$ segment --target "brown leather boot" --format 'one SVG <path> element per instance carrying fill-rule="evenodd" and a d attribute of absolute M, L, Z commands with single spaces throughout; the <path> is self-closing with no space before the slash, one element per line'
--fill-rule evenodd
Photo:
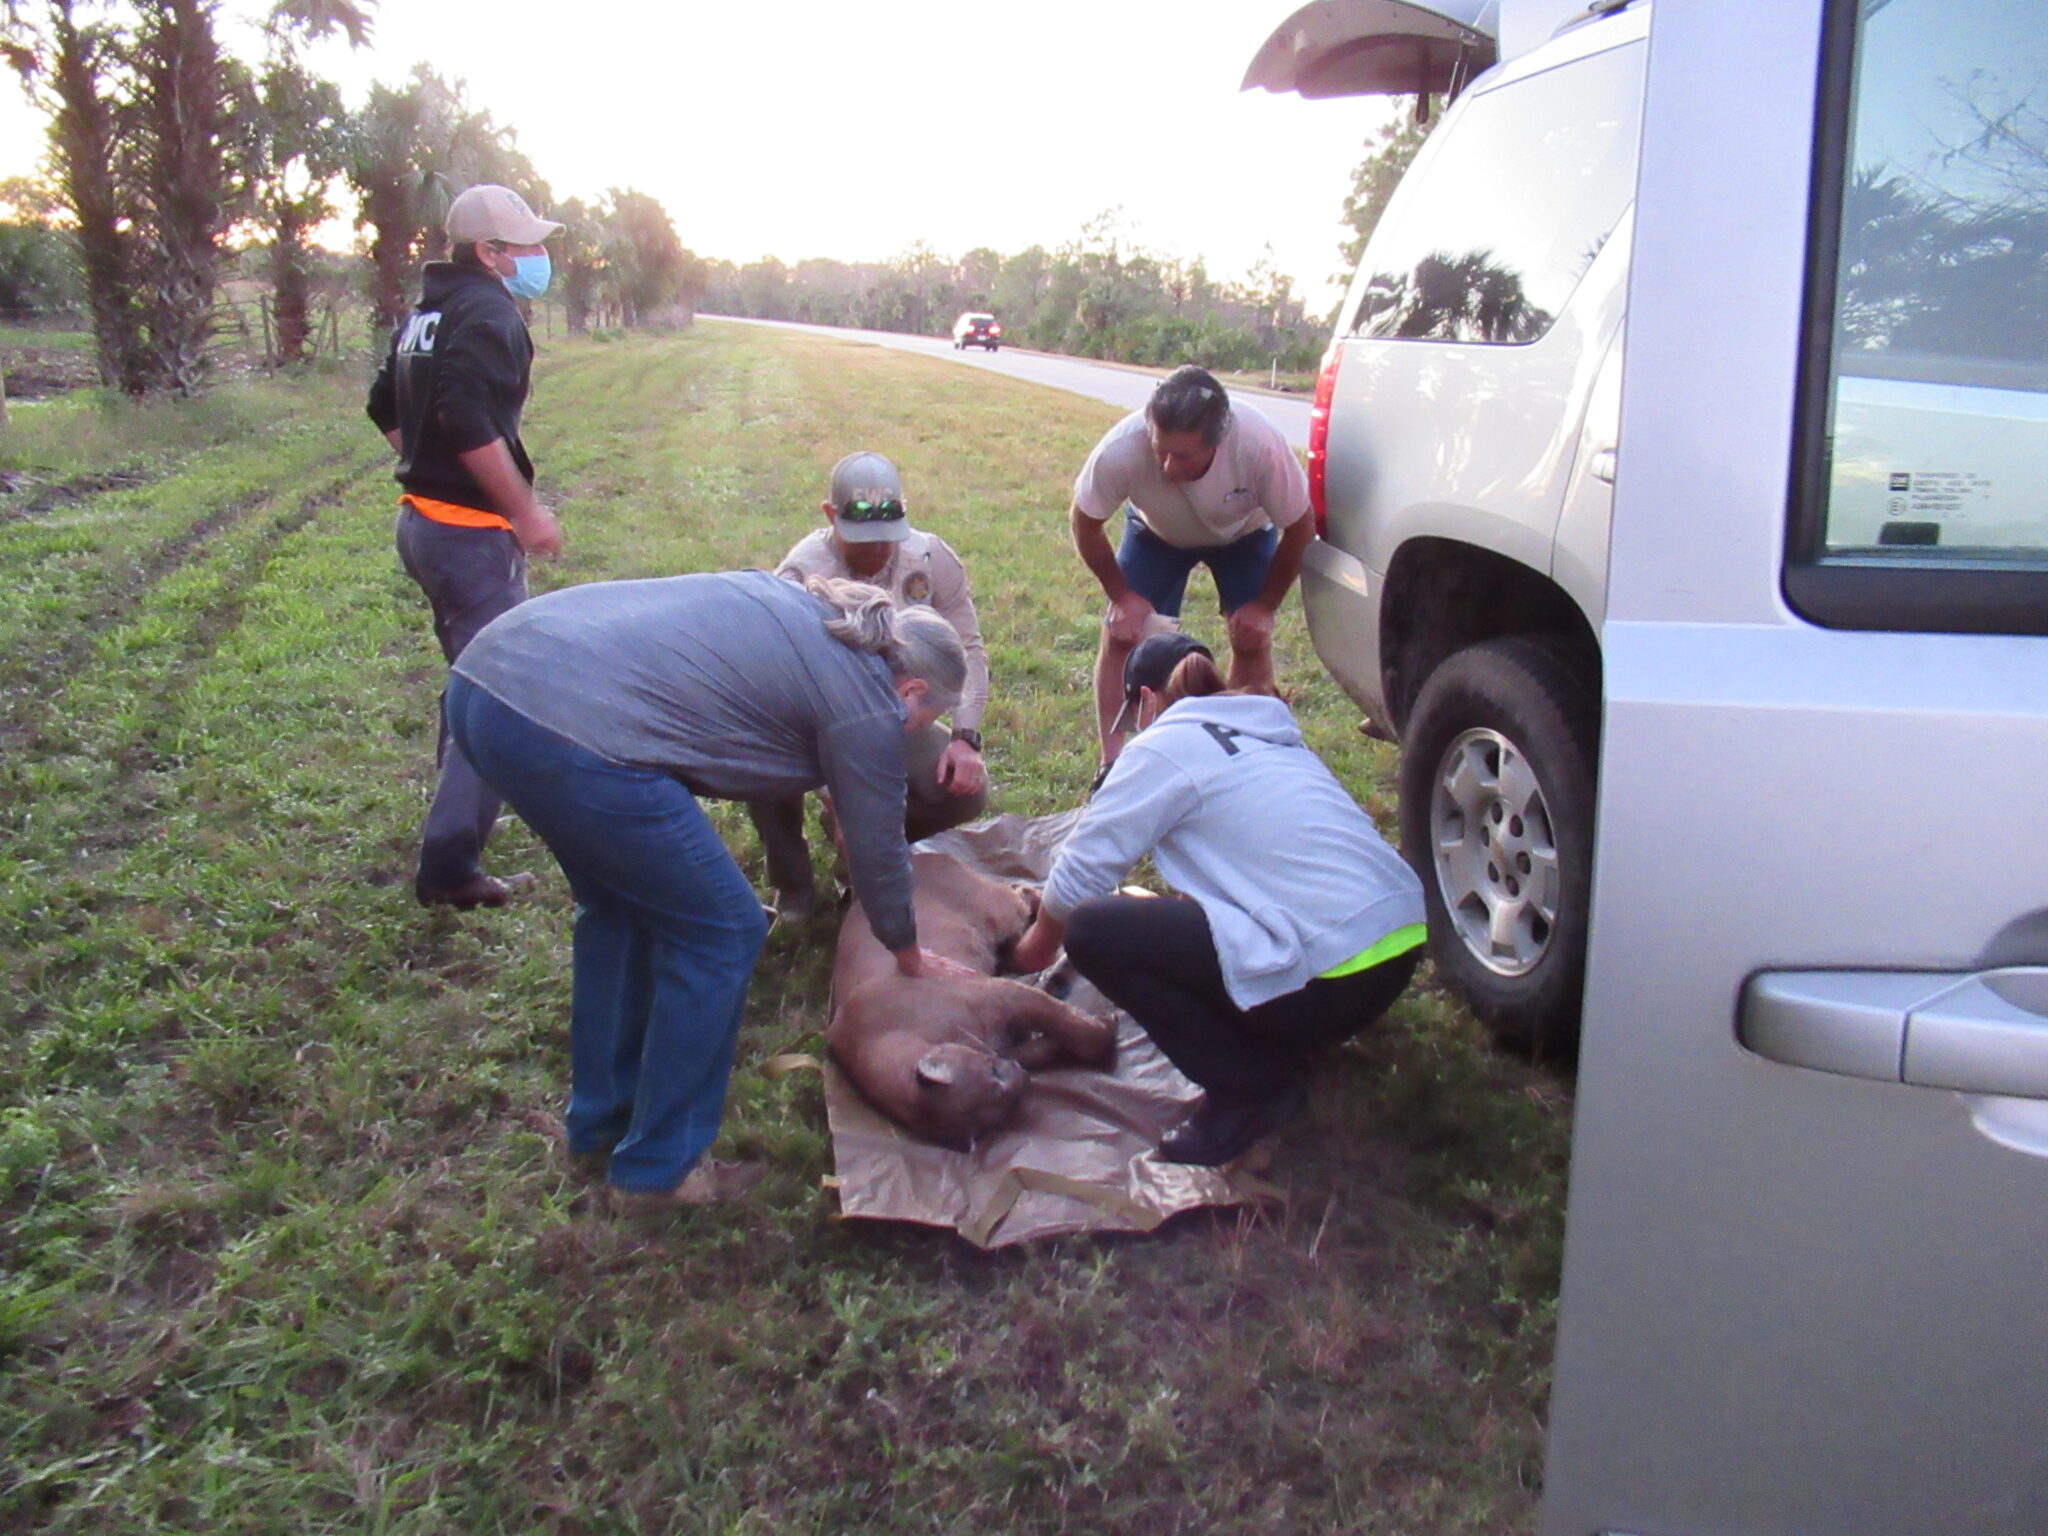
<path fill-rule="evenodd" d="M 731 1199 L 754 1187 L 766 1173 L 762 1164 L 749 1161 L 725 1162 L 705 1159 L 672 1189 L 659 1191 L 632 1191 L 608 1185 L 606 1192 L 613 1216 L 626 1218 L 663 1215 L 688 1207 Z"/>

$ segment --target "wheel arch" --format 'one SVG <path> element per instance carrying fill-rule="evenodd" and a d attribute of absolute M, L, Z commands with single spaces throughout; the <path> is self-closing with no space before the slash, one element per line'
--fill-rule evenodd
<path fill-rule="evenodd" d="M 1497 552 L 1452 539 L 1420 538 L 1405 541 L 1390 564 L 1380 609 L 1381 693 L 1395 734 L 1404 734 L 1418 693 L 1433 671 L 1454 653 L 1478 643 L 1517 635 L 1539 640 L 1561 657 L 1594 699 L 1600 697 L 1601 661 L 1597 637 L 1578 604 L 1550 577 Z"/>

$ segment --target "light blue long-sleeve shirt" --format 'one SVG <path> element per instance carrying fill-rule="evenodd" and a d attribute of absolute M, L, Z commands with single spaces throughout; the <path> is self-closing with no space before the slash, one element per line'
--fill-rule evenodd
<path fill-rule="evenodd" d="M 1403 927 L 1425 921 L 1422 886 L 1414 873 L 1304 741 L 1289 708 L 1278 699 L 1261 696 L 1214 696 L 1177 702 L 1126 745 L 1060 853 L 1044 890 L 1044 909 L 1063 922 L 1082 901 L 1114 892 L 1140 858 L 1150 852 L 1164 880 L 1203 907 L 1231 998 L 1244 1009 L 1292 992 Z"/>

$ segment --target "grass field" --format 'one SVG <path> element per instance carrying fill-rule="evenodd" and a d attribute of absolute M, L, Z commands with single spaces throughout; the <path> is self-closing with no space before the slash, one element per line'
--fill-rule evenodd
<path fill-rule="evenodd" d="M 1062 1241 L 986 1256 L 943 1234 L 836 1221 L 818 1080 L 759 1071 L 770 1055 L 819 1048 L 830 930 L 774 935 L 752 992 L 725 1140 L 772 1169 L 753 1199 L 643 1232 L 611 1226 L 564 1174 L 553 1131 L 564 1086 L 570 898 L 542 850 L 514 823 L 494 844 L 493 867 L 541 871 L 536 894 L 500 914 L 424 914 L 409 898 L 410 845 L 428 790 L 439 667 L 420 599 L 393 559 L 388 453 L 360 412 L 360 380 L 332 376 L 236 387 L 182 410 L 63 401 L 25 414 L 0 440 L 0 584 L 0 894 L 6 933 L 0 1151 L 0 1530 L 113 1533 L 1516 1532 L 1532 1524 L 1552 1329 L 1569 1105 L 1552 1078 L 1489 1054 L 1476 1027 L 1424 982 L 1374 1035 L 1339 1053 L 1273 1154 L 1284 1206 L 1196 1215 L 1143 1239 Z M 1087 689 L 1097 605 L 1065 539 L 1066 488 L 1112 408 L 876 347 L 707 324 L 679 337 L 547 349 L 526 432 L 570 544 L 538 586 L 770 562 L 812 523 L 830 461 L 868 445 L 900 463 L 916 515 L 962 550 L 974 576 L 996 677 L 989 756 L 1004 808 L 1037 813 L 1073 804 L 1093 769 Z M 1282 665 L 1313 743 L 1384 822 L 1391 764 L 1317 668 L 1290 608 Z M 758 876 L 753 839 L 729 808 L 720 825 Z"/>
<path fill-rule="evenodd" d="M 21 326 L 0 323 L 0 393 L 9 404 L 38 399 L 98 383 L 92 336 L 90 331 Z"/>

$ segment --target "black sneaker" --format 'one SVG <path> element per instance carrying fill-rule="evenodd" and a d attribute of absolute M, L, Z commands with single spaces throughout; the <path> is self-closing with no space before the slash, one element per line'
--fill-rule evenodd
<path fill-rule="evenodd" d="M 1262 1098 L 1229 1098 L 1210 1093 L 1191 1115 L 1167 1133 L 1159 1146 L 1159 1156 L 1167 1162 L 1214 1167 L 1234 1160 L 1300 1110 L 1306 1102 L 1306 1087 L 1297 1081 L 1273 1095 Z"/>

